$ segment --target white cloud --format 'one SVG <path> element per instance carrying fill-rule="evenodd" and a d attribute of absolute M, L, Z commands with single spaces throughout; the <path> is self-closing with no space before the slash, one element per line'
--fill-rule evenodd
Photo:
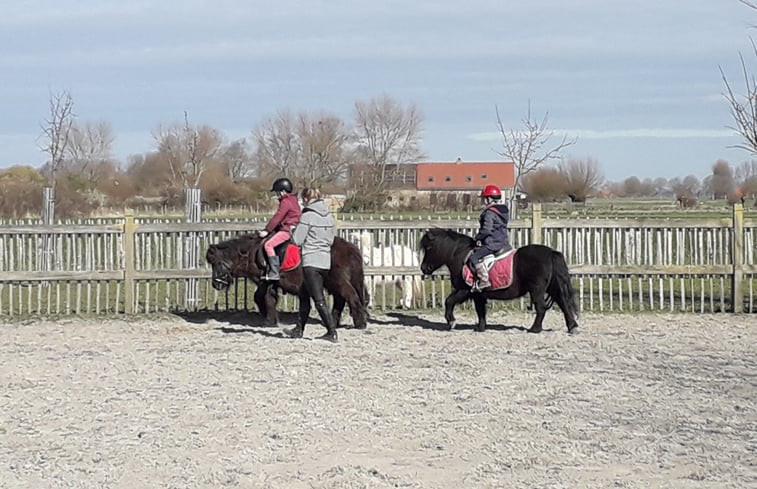
<path fill-rule="evenodd" d="M 608 130 L 604 131 L 587 129 L 556 129 L 552 130 L 555 136 L 577 137 L 581 139 L 696 139 L 725 138 L 736 136 L 732 130 L 725 129 L 721 130 L 707 129 L 671 129 L 637 128 L 631 129 Z M 498 141 L 502 138 L 499 132 L 480 132 L 467 135 L 466 138 L 475 141 L 485 142 L 490 141 Z"/>

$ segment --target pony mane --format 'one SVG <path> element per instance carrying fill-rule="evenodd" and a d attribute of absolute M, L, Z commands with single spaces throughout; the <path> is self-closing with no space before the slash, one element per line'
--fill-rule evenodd
<path fill-rule="evenodd" d="M 461 246 L 469 246 L 471 247 L 475 245 L 475 240 L 469 236 L 450 229 L 434 228 L 428 231 L 421 241 L 421 246 L 424 247 L 424 242 L 428 244 L 428 241 L 443 241 L 450 246 L 454 248 Z"/>
<path fill-rule="evenodd" d="M 213 244 L 211 244 L 208 251 L 213 250 L 216 252 L 228 257 L 238 256 L 244 252 L 250 252 L 256 242 L 260 240 L 260 238 L 253 234 L 246 234 Z"/>

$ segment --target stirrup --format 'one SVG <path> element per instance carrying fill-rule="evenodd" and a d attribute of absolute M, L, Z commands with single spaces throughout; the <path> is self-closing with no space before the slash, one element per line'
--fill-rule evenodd
<path fill-rule="evenodd" d="M 487 288 L 491 287 L 491 283 L 488 284 L 483 287 L 481 287 L 480 281 L 476 280 L 473 284 L 471 288 L 472 293 L 473 292 L 481 292 L 485 290 Z"/>

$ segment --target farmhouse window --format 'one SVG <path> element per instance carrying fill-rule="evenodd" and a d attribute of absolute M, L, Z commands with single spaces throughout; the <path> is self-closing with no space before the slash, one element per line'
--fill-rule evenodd
<path fill-rule="evenodd" d="M 487 174 L 486 173 L 482 173 L 484 174 L 481 174 L 481 179 L 485 179 L 487 178 Z"/>
<path fill-rule="evenodd" d="M 434 181 L 434 177 L 433 176 L 429 176 L 428 178 L 428 182 L 432 182 Z"/>
<path fill-rule="evenodd" d="M 472 177 L 470 176 L 466 176 L 466 182 L 470 183 L 471 181 L 472 183 Z"/>
<path fill-rule="evenodd" d="M 449 182 L 451 181 L 451 177 L 450 176 L 446 176 L 445 178 L 445 182 Z"/>

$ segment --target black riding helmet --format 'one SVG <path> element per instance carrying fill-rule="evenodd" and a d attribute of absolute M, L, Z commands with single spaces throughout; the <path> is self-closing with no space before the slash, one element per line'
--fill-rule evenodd
<path fill-rule="evenodd" d="M 293 190 L 293 185 L 291 181 L 287 178 L 279 178 L 274 181 L 272 185 L 271 192 L 281 192 L 281 191 L 292 194 Z"/>

